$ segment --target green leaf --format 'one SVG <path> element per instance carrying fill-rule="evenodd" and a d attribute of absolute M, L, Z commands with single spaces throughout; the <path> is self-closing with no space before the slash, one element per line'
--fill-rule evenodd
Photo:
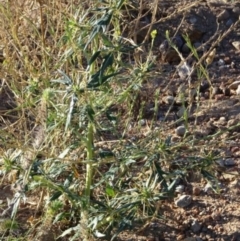
<path fill-rule="evenodd" d="M 101 51 L 96 51 L 90 59 L 88 63 L 88 65 L 90 65 L 96 60 L 99 55 L 100 55 Z"/>
<path fill-rule="evenodd" d="M 88 84 L 87 83 L 87 88 L 96 88 L 102 85 L 109 79 L 112 77 L 117 75 L 121 73 L 119 72 L 117 72 L 106 76 L 102 76 L 100 79 L 99 73 L 96 74 L 91 76 L 91 78 Z"/>
<path fill-rule="evenodd" d="M 50 198 L 50 201 L 58 200 L 58 199 L 62 194 L 62 192 L 60 191 L 58 191 L 54 193 L 53 194 Z"/>
<path fill-rule="evenodd" d="M 115 192 L 113 188 L 109 186 L 107 186 L 106 190 L 106 194 L 110 197 L 114 197 L 115 196 Z"/>
<path fill-rule="evenodd" d="M 90 121 L 94 121 L 94 117 L 95 113 L 93 109 L 90 105 L 87 105 L 86 108 L 87 115 Z"/>
<path fill-rule="evenodd" d="M 103 42 L 106 47 L 109 47 L 113 48 L 114 46 L 111 41 L 112 40 L 109 40 L 107 36 L 105 34 L 101 33 L 101 35 Z"/>

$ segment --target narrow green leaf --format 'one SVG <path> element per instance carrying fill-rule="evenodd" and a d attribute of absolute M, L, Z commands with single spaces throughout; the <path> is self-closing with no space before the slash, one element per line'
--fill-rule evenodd
<path fill-rule="evenodd" d="M 90 59 L 88 63 L 88 65 L 90 65 L 96 60 L 99 55 L 100 55 L 101 51 L 96 51 Z"/>

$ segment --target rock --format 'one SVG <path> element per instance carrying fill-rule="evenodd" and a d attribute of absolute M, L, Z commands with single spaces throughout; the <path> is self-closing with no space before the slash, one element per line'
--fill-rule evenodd
<path fill-rule="evenodd" d="M 186 108 L 187 107 L 181 106 L 178 111 L 177 114 L 178 117 L 182 117 L 185 113 L 186 111 L 188 116 L 190 115 L 190 111 Z"/>
<path fill-rule="evenodd" d="M 235 160 L 232 158 L 228 158 L 224 160 L 224 165 L 227 166 L 234 166 L 235 164 Z"/>
<path fill-rule="evenodd" d="M 163 98 L 163 102 L 169 105 L 172 105 L 174 103 L 175 99 L 173 96 L 166 96 Z"/>
<path fill-rule="evenodd" d="M 193 44 L 194 48 L 196 49 L 200 48 L 201 44 L 200 42 L 197 42 Z"/>
<path fill-rule="evenodd" d="M 194 219 L 191 225 L 191 230 L 195 233 L 199 232 L 201 228 L 201 224 L 195 219 L 195 221 Z"/>
<path fill-rule="evenodd" d="M 223 59 L 219 59 L 218 61 L 218 65 L 221 66 L 225 65 L 225 61 Z"/>
<path fill-rule="evenodd" d="M 181 137 L 185 135 L 186 131 L 186 130 L 185 126 L 180 126 L 175 129 L 175 132 L 178 136 L 182 136 Z"/>
<path fill-rule="evenodd" d="M 234 7 L 232 10 L 233 13 L 240 15 L 240 7 Z"/>
<path fill-rule="evenodd" d="M 192 197 L 189 195 L 184 195 L 180 196 L 175 202 L 175 205 L 182 208 L 186 207 L 190 205 L 192 201 Z"/>
<path fill-rule="evenodd" d="M 138 121 L 138 124 L 141 126 L 145 126 L 146 124 L 146 120 L 144 119 L 142 119 Z"/>
<path fill-rule="evenodd" d="M 226 22 L 226 26 L 229 27 L 233 24 L 233 20 L 231 19 L 230 19 Z"/>
<path fill-rule="evenodd" d="M 176 186 L 176 187 L 175 191 L 179 193 L 183 193 L 185 189 L 185 186 L 183 185 L 180 185 Z"/>
<path fill-rule="evenodd" d="M 216 162 L 220 167 L 224 167 L 225 163 L 224 165 L 224 159 L 221 158 L 216 161 Z"/>
<path fill-rule="evenodd" d="M 199 187 L 194 187 L 193 190 L 193 195 L 198 196 L 200 194 L 201 190 Z"/>
<path fill-rule="evenodd" d="M 227 11 L 229 10 L 224 9 L 220 14 L 219 13 L 217 17 L 219 21 L 227 20 L 230 16 L 229 12 Z"/>
<path fill-rule="evenodd" d="M 232 44 L 235 48 L 235 49 L 239 51 L 240 49 L 240 41 L 236 41 L 232 42 Z"/>
<path fill-rule="evenodd" d="M 223 59 L 226 64 L 231 64 L 231 58 L 229 56 L 225 56 L 224 59 Z"/>
<path fill-rule="evenodd" d="M 208 89 L 210 85 L 209 85 L 208 81 L 202 81 L 200 87 L 199 91 L 202 93 L 203 93 Z"/>
<path fill-rule="evenodd" d="M 179 65 L 177 69 L 179 77 L 183 80 L 187 79 L 189 76 L 190 78 L 190 76 L 192 72 L 192 68 L 185 62 L 183 63 L 182 63 Z"/>
<path fill-rule="evenodd" d="M 219 118 L 219 121 L 222 122 L 226 122 L 226 118 L 227 117 L 223 116 Z"/>

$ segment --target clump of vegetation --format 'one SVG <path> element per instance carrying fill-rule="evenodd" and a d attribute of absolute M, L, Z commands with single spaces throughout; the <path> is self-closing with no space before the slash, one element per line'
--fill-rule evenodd
<path fill-rule="evenodd" d="M 25 217 L 29 224 L 29 230 L 22 230 L 21 235 L 31 238 L 34 234 L 34 229 L 40 228 L 54 232 L 58 240 L 74 240 L 104 237 L 108 240 L 112 240 L 121 232 L 137 223 L 144 223 L 154 218 L 160 218 L 161 201 L 174 198 L 174 189 L 180 178 L 184 179 L 188 172 L 193 170 L 202 174 L 211 181 L 215 180 L 212 172 L 217 154 L 204 149 L 204 144 L 197 147 L 192 137 L 186 135 L 177 146 L 171 140 L 171 134 L 165 133 L 163 127 L 156 128 L 159 94 L 159 89 L 154 89 L 151 96 L 144 97 L 143 86 L 156 74 L 155 63 L 154 40 L 157 33 L 152 24 L 149 33 L 149 38 L 140 43 L 135 42 L 127 35 L 125 19 L 132 20 L 131 11 L 139 8 L 130 0 L 120 1 L 70 1 L 38 1 L 34 3 L 27 1 L 16 3 L 0 3 L 1 28 L 0 32 L 3 55 L 1 66 L 1 78 L 2 92 L 13 105 L 5 107 L 1 117 L 1 172 L 4 182 L 11 183 L 19 195 L 11 208 L 12 228 L 16 226 L 22 203 L 28 203 L 28 196 L 36 197 L 34 214 Z M 145 106 L 150 100 L 152 104 L 151 118 L 144 131 L 141 124 L 145 114 Z M 7 240 L 6 230 L 0 235 Z M 182 156 L 185 162 L 176 162 Z M 139 14 L 138 19 L 144 17 Z"/>

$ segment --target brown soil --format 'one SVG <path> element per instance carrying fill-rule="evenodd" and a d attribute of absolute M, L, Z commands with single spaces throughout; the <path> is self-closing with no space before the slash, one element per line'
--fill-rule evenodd
<path fill-rule="evenodd" d="M 240 240 L 240 213 L 239 202 L 240 182 L 239 178 L 240 170 L 239 148 L 240 140 L 239 128 L 234 128 L 230 131 L 223 132 L 234 124 L 239 123 L 240 114 L 240 98 L 236 91 L 236 86 L 230 85 L 240 79 L 240 49 L 236 49 L 232 43 L 239 40 L 240 31 L 238 22 L 232 30 L 227 32 L 232 25 L 238 21 L 240 10 L 240 4 L 235 1 L 235 3 L 228 3 L 224 1 L 212 1 L 191 1 L 192 6 L 181 11 L 184 6 L 189 6 L 187 1 L 168 1 L 160 2 L 158 15 L 160 20 L 153 28 L 158 29 L 158 35 L 155 41 L 155 47 L 158 48 L 164 40 L 166 30 L 170 31 L 170 36 L 183 35 L 188 35 L 192 43 L 204 48 L 199 51 L 199 57 L 203 56 L 209 49 L 216 48 L 216 54 L 212 63 L 208 68 L 212 87 L 208 87 L 202 91 L 200 98 L 200 104 L 197 108 L 195 101 L 186 103 L 191 105 L 189 116 L 189 128 L 191 133 L 199 133 L 203 136 L 223 131 L 222 135 L 204 144 L 221 141 L 220 145 L 216 144 L 214 148 L 218 149 L 235 160 L 235 166 L 225 167 L 219 179 L 222 186 L 220 194 L 206 193 L 204 189 L 206 183 L 199 178 L 189 180 L 189 186 L 179 195 L 188 194 L 194 199 L 191 205 L 185 208 L 179 208 L 172 202 L 161 203 L 160 207 L 164 220 L 153 218 L 144 227 L 136 228 L 131 232 L 123 232 L 117 240 L 150 240 L 154 241 L 167 240 L 220 240 Z M 165 51 L 158 52 L 159 60 L 158 69 L 161 74 L 156 74 L 156 79 L 151 84 L 147 83 L 144 87 L 141 100 L 150 101 L 151 91 L 160 86 L 161 95 L 159 109 L 159 116 L 166 117 L 166 112 L 170 106 L 163 100 L 167 96 L 177 96 L 179 86 L 184 85 L 189 88 L 185 80 L 181 80 L 178 75 L 176 69 L 181 60 L 176 52 L 170 48 Z M 166 126 L 167 130 L 174 135 L 174 130 L 179 124 L 174 123 L 174 114 L 169 113 Z M 192 226 L 196 220 L 202 226 L 197 232 Z M 180 50 L 187 61 L 191 58 L 188 53 Z M 174 104 L 172 110 L 176 112 L 182 107 Z M 152 118 L 147 111 L 145 118 Z M 211 96 L 211 88 L 217 90 Z M 202 82 L 207 81 L 202 77 Z M 228 12 L 225 17 L 224 12 Z M 147 33 L 143 31 L 143 36 Z"/>

